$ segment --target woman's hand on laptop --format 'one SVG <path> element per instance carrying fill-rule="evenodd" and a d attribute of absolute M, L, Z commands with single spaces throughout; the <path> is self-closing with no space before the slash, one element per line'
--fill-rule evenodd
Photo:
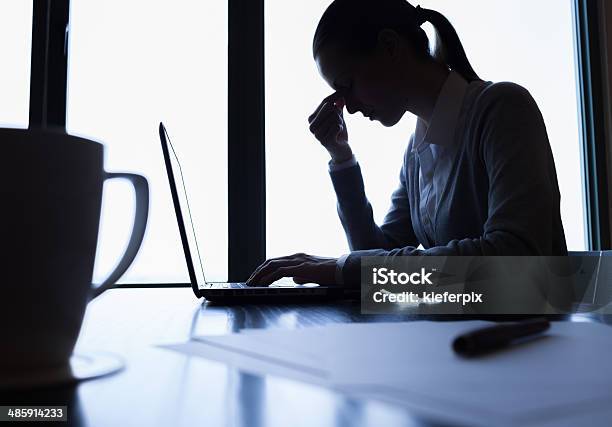
<path fill-rule="evenodd" d="M 267 286 L 284 277 L 293 277 L 295 283 L 299 284 L 310 283 L 315 283 L 321 285 L 335 285 L 336 269 L 337 258 L 331 258 L 308 255 L 303 253 L 298 253 L 293 255 L 278 258 L 270 259 L 266 261 L 256 269 L 246 283 L 253 286 Z"/>

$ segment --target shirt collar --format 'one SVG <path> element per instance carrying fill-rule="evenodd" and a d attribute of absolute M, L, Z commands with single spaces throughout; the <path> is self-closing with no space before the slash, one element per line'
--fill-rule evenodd
<path fill-rule="evenodd" d="M 448 76 L 444 84 L 436 101 L 429 125 L 423 120 L 418 117 L 415 133 L 415 149 L 419 149 L 422 145 L 433 144 L 443 146 L 448 146 L 453 142 L 455 130 L 465 95 L 468 84 L 466 80 L 455 71 L 451 71 Z"/>

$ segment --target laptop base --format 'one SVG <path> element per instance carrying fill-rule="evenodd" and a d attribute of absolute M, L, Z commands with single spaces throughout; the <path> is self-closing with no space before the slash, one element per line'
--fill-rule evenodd
<path fill-rule="evenodd" d="M 360 299 L 360 294 L 359 289 L 351 290 L 341 287 L 329 287 L 325 286 L 305 287 L 300 286 L 292 287 L 227 287 L 217 286 L 223 284 L 214 284 L 215 286 L 199 290 L 199 296 L 203 297 L 208 301 L 226 304 L 231 303 L 274 303 L 291 301 L 292 302 L 304 302 L 321 301 L 345 299 Z"/>

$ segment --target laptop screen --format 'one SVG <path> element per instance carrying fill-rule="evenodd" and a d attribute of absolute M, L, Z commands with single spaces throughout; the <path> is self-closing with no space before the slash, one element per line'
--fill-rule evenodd
<path fill-rule="evenodd" d="M 178 225 L 191 282 L 195 290 L 204 288 L 206 282 L 198 244 L 195 234 L 195 229 L 190 209 L 186 186 L 184 179 L 182 169 L 177 154 L 171 142 L 168 134 L 163 124 L 160 122 L 159 133 L 171 191 Z"/>

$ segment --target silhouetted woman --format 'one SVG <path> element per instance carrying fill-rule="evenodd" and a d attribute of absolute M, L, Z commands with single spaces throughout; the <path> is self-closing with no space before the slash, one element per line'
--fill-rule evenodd
<path fill-rule="evenodd" d="M 255 284 L 268 284 L 282 277 L 294 277 L 297 282 L 313 282 L 323 284 L 359 284 L 361 256 L 435 255 L 566 255 L 567 251 L 560 213 L 560 198 L 554 162 L 542 115 L 528 91 L 515 83 L 494 83 L 481 80 L 471 66 L 453 26 L 443 15 L 433 10 L 415 7 L 403 0 L 336 0 L 326 10 L 317 27 L 313 44 L 313 54 L 320 73 L 335 92 L 321 103 L 309 118 L 310 130 L 331 156 L 330 173 L 338 201 L 338 211 L 352 252 L 338 259 L 298 254 L 266 261 L 248 280 Z M 350 115 L 358 112 L 388 127 L 395 125 L 408 110 L 419 118 L 405 153 L 398 189 L 392 194 L 392 205 L 382 225 L 376 225 L 365 191 L 360 168 L 351 150 L 343 112 L 344 107 Z M 435 51 L 430 54 L 428 38 L 421 25 L 427 21 L 436 29 Z"/>

